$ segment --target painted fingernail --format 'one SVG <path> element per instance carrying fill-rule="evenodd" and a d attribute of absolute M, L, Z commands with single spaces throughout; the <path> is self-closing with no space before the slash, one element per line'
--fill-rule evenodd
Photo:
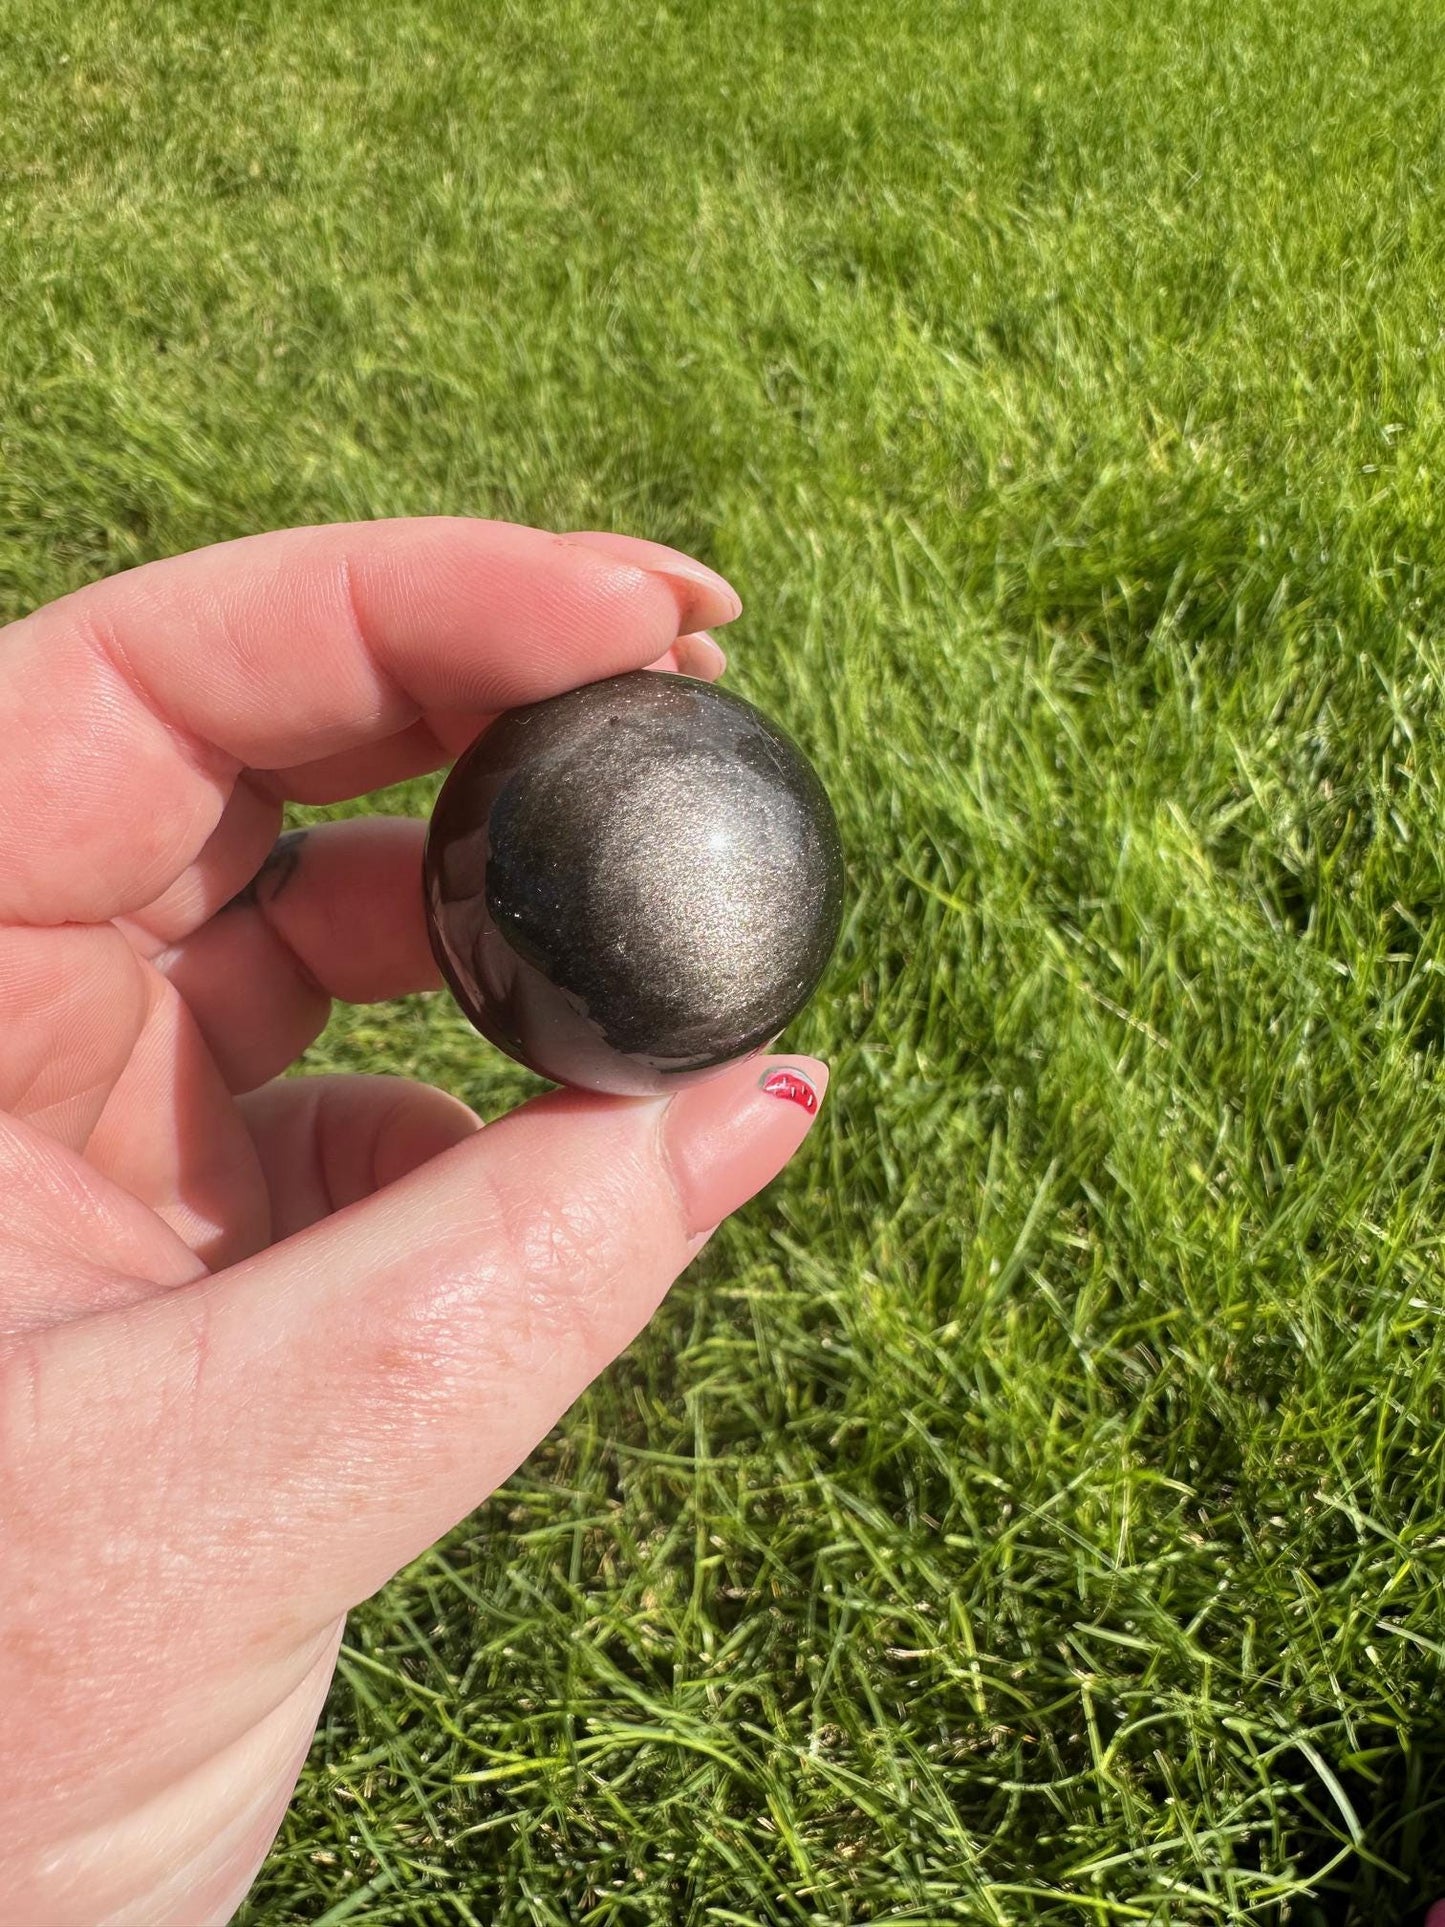
<path fill-rule="evenodd" d="M 814 1083 L 804 1072 L 791 1066 L 782 1066 L 768 1072 L 763 1077 L 760 1087 L 767 1095 L 799 1105 L 810 1117 L 816 1115 L 820 1105 L 820 1094 Z"/>
<path fill-rule="evenodd" d="M 703 624 L 732 621 L 742 612 L 741 598 L 724 577 L 694 558 L 659 542 L 602 531 L 569 532 L 565 539 L 588 546 L 667 580 L 680 596 L 680 619 L 685 629 L 695 620 Z"/>
<path fill-rule="evenodd" d="M 828 1069 L 819 1059 L 791 1057 L 749 1059 L 677 1094 L 663 1112 L 662 1145 L 671 1169 L 690 1237 L 709 1230 L 775 1178 L 799 1147 L 815 1119 L 827 1087 Z"/>
<path fill-rule="evenodd" d="M 704 632 L 680 637 L 674 647 L 673 653 L 679 673 L 707 681 L 715 681 L 725 672 L 728 657 L 711 636 Z"/>

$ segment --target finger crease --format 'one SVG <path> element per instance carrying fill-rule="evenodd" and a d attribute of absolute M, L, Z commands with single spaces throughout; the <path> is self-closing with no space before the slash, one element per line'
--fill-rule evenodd
<path fill-rule="evenodd" d="M 340 1188 L 333 1171 L 333 1151 L 331 1127 L 332 1110 L 327 1091 L 323 1089 L 318 1091 L 314 1104 L 310 1140 L 317 1182 L 325 1203 L 325 1215 L 330 1215 L 340 1208 Z"/>
<path fill-rule="evenodd" d="M 82 640 L 96 659 L 122 683 L 140 707 L 164 728 L 189 766 L 211 781 L 222 771 L 231 778 L 240 767 L 239 760 L 201 737 L 168 711 L 136 672 L 112 623 L 93 612 L 81 611 L 77 621 Z"/>
<path fill-rule="evenodd" d="M 301 953 L 272 918 L 267 904 L 259 902 L 251 906 L 260 917 L 267 932 L 284 952 L 291 967 L 304 986 L 331 1003 L 332 993 L 313 971 Z"/>
<path fill-rule="evenodd" d="M 278 781 L 273 773 L 261 771 L 251 768 L 244 768 L 238 778 L 238 785 L 245 785 L 259 800 L 268 805 L 285 803 L 284 785 Z"/>
<path fill-rule="evenodd" d="M 348 626 L 350 641 L 375 677 L 385 698 L 416 713 L 417 705 L 411 694 L 382 663 L 372 645 L 357 592 L 354 566 L 350 555 L 343 551 L 338 561 L 338 571 L 342 613 Z"/>

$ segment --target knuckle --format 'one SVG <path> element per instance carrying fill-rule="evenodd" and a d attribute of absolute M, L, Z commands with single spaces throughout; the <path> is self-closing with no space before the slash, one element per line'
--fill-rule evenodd
<path fill-rule="evenodd" d="M 570 1380 L 578 1360 L 602 1361 L 622 1347 L 639 1321 L 629 1314 L 648 1269 L 631 1226 L 634 1213 L 609 1188 L 580 1188 L 568 1195 L 541 1198 L 503 1174 L 484 1176 L 471 1212 L 465 1245 L 459 1240 L 429 1273 L 411 1282 L 393 1276 L 381 1299 L 380 1386 L 408 1403 L 448 1403 L 475 1396 L 479 1384 L 516 1382 L 552 1373 Z"/>
<path fill-rule="evenodd" d="M 633 1268 L 633 1209 L 614 1195 L 611 1185 L 593 1185 L 557 1197 L 534 1196 L 524 1184 L 504 1184 L 493 1190 L 491 1220 L 496 1247 L 506 1267 L 509 1281 L 498 1334 L 517 1357 L 548 1362 L 560 1351 L 581 1350 L 590 1355 L 608 1347 L 617 1325 L 618 1286 Z"/>

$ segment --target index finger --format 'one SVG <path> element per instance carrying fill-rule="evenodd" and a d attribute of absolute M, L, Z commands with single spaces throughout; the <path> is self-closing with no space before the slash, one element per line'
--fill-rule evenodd
<path fill-rule="evenodd" d="M 252 536 L 143 566 L 75 592 L 0 633 L 0 920 L 30 923 L 97 922 L 151 903 L 203 848 L 242 768 L 281 769 L 396 736 L 427 710 L 500 710 L 657 659 L 683 631 L 731 620 L 740 604 L 722 577 L 661 545 L 620 537 L 564 536 L 504 523 L 441 517 L 303 528 Z"/>

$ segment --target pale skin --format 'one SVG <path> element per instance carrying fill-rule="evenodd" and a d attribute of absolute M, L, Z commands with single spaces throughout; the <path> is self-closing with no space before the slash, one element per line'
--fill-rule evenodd
<path fill-rule="evenodd" d="M 364 1003 L 438 987 L 420 910 L 421 823 L 377 817 L 326 826 L 278 846 L 284 803 L 339 800 L 448 763 L 495 711 L 627 668 L 718 673 L 722 655 L 703 633 L 739 613 L 729 586 L 697 562 L 647 541 L 431 519 L 282 531 L 159 562 L 83 589 L 0 631 L 0 1708 L 0 1896 L 26 1927 L 222 1927 L 240 1903 L 282 1819 L 329 1683 L 345 1613 L 488 1496 L 638 1331 L 715 1225 L 778 1172 L 805 1137 L 827 1072 L 798 1055 L 740 1066 L 667 1102 L 552 1093 L 487 1126 L 447 1093 L 392 1077 L 281 1077 L 324 1027 L 333 998 Z"/>

